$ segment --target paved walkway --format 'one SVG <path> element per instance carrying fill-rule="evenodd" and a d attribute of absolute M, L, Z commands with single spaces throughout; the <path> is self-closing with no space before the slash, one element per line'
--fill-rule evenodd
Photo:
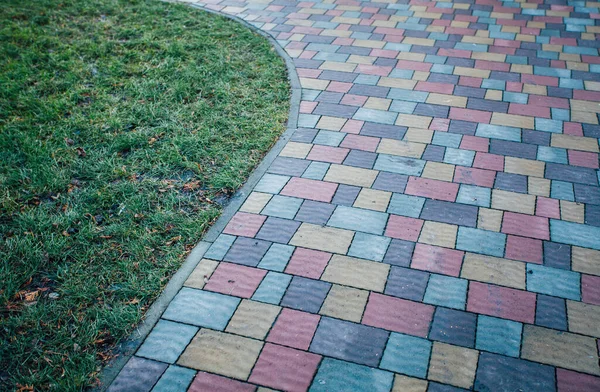
<path fill-rule="evenodd" d="M 561 0 L 517 2 L 489 0 L 368 2 L 364 1 L 210 0 L 201 5 L 245 19 L 277 39 L 294 61 L 303 90 L 297 131 L 181 289 L 141 348 L 112 385 L 112 390 L 197 391 L 309 390 L 314 391 L 456 391 L 462 388 L 484 391 L 600 391 L 598 344 L 600 336 L 600 193 L 598 172 L 600 92 L 600 3 Z"/>

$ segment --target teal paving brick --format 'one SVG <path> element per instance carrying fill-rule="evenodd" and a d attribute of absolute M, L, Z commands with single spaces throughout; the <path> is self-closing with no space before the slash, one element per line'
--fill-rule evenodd
<path fill-rule="evenodd" d="M 397 116 L 397 113 L 387 111 L 372 109 L 365 108 L 361 108 L 354 114 L 353 119 L 358 120 L 367 121 L 377 123 L 390 124 L 394 124 Z"/>
<path fill-rule="evenodd" d="M 325 176 L 328 170 L 329 170 L 330 164 L 322 162 L 313 161 L 303 173 L 302 178 L 305 178 L 317 180 L 322 180 Z"/>
<path fill-rule="evenodd" d="M 190 384 L 196 373 L 194 370 L 173 365 L 170 365 L 164 373 L 152 390 L 152 392 L 181 392 L 186 391 Z"/>
<path fill-rule="evenodd" d="M 410 217 L 417 218 L 419 217 L 422 209 L 425 202 L 425 198 L 420 197 L 394 193 L 390 201 L 388 208 L 388 212 L 393 214 Z"/>
<path fill-rule="evenodd" d="M 426 101 L 429 93 L 402 89 L 392 88 L 389 92 L 387 98 L 400 100 L 412 102 L 418 102 L 422 103 Z"/>
<path fill-rule="evenodd" d="M 268 272 L 267 274 L 257 289 L 252 297 L 253 300 L 277 305 L 281 300 L 289 284 L 291 279 L 290 275 L 274 272 Z"/>
<path fill-rule="evenodd" d="M 559 87 L 563 88 L 576 89 L 584 89 L 584 85 L 582 80 L 573 79 L 569 78 L 561 78 L 559 81 Z M 565 120 L 568 121 L 570 120 Z"/>
<path fill-rule="evenodd" d="M 292 246 L 274 243 L 271 246 L 258 265 L 259 268 L 280 272 L 284 270 L 291 257 L 295 248 Z"/>
<path fill-rule="evenodd" d="M 257 184 L 253 191 L 266 193 L 277 194 L 281 191 L 290 178 L 291 177 L 286 176 L 270 174 L 265 174 Z"/>
<path fill-rule="evenodd" d="M 392 332 L 390 336 L 380 364 L 380 368 L 416 377 L 425 378 L 427 373 L 428 364 L 432 346 L 432 342 L 426 339 Z"/>
<path fill-rule="evenodd" d="M 426 303 L 443 306 L 451 308 L 463 310 L 465 308 L 468 280 L 441 275 L 433 274 L 430 277 L 424 297 L 424 302 Z"/>
<path fill-rule="evenodd" d="M 213 243 L 209 249 L 205 254 L 204 257 L 210 259 L 218 260 L 222 260 L 237 237 L 225 234 L 221 234 Z"/>
<path fill-rule="evenodd" d="M 298 117 L 298 127 L 307 128 L 314 128 L 319 120 L 320 116 L 316 115 L 308 114 L 300 114 Z"/>
<path fill-rule="evenodd" d="M 463 227 L 459 227 L 457 239 L 457 249 L 499 257 L 503 257 L 506 240 L 506 235 L 501 233 L 492 232 L 479 229 Z"/>
<path fill-rule="evenodd" d="M 540 161 L 559 163 L 564 164 L 568 164 L 567 154 L 566 150 L 559 148 L 550 147 L 544 146 L 538 146 L 537 156 L 537 160 L 542 160 Z"/>
<path fill-rule="evenodd" d="M 475 135 L 477 136 L 495 139 L 511 141 L 520 142 L 521 140 L 521 130 L 518 128 L 488 124 L 478 124 Z"/>
<path fill-rule="evenodd" d="M 163 315 L 165 319 L 223 331 L 238 306 L 241 299 L 216 293 L 187 288 L 182 288 L 169 305 Z"/>
<path fill-rule="evenodd" d="M 600 227 L 586 225 L 559 220 L 552 219 L 550 222 L 550 228 L 551 240 L 554 242 L 564 243 L 572 245 L 600 250 Z"/>
<path fill-rule="evenodd" d="M 165 320 L 159 320 L 159 321 L 148 336 L 136 354 L 139 356 L 173 364 L 199 329 L 197 327 Z"/>
<path fill-rule="evenodd" d="M 446 148 L 444 156 L 443 162 L 446 163 L 463 166 L 472 166 L 473 161 L 475 156 L 475 152 L 468 150 L 463 150 L 452 148 Z"/>
<path fill-rule="evenodd" d="M 438 145 L 455 148 L 458 148 L 460 144 L 462 139 L 462 135 L 452 133 L 435 131 L 432 141 L 432 144 Z"/>
<path fill-rule="evenodd" d="M 514 321 L 481 315 L 479 314 L 476 337 L 476 347 L 477 349 L 514 357 L 519 357 L 522 329 L 522 324 Z"/>
<path fill-rule="evenodd" d="M 469 185 L 461 184 L 458 193 L 456 202 L 466 204 L 474 205 L 484 207 L 490 207 L 491 197 L 491 189 L 482 187 Z"/>
<path fill-rule="evenodd" d="M 383 233 L 388 218 L 388 214 L 379 212 L 344 206 L 338 206 L 332 215 L 327 224 L 329 226 L 345 229 L 380 235 Z"/>
<path fill-rule="evenodd" d="M 495 79 L 484 79 L 482 83 L 481 88 L 488 89 L 505 90 L 506 83 L 503 81 Z"/>
<path fill-rule="evenodd" d="M 313 141 L 314 144 L 326 145 L 336 147 L 340 144 L 346 135 L 345 133 L 322 130 L 318 132 L 318 133 Z"/>
<path fill-rule="evenodd" d="M 507 92 L 506 90 L 503 94 L 503 101 L 508 102 L 524 104 L 527 104 L 528 100 L 528 94 L 513 92 Z"/>
<path fill-rule="evenodd" d="M 406 114 L 412 114 L 414 111 L 417 104 L 416 102 L 410 102 L 399 100 L 393 100 L 390 106 L 389 110 L 393 112 L 396 112 Z"/>
<path fill-rule="evenodd" d="M 292 219 L 294 218 L 303 201 L 302 199 L 284 196 L 274 195 L 262 211 L 261 214 L 266 215 L 273 216 L 281 218 Z"/>
<path fill-rule="evenodd" d="M 355 84 L 373 85 L 373 86 L 377 85 L 378 81 L 379 81 L 379 77 L 375 75 L 372 75 L 360 74 L 354 81 Z"/>
<path fill-rule="evenodd" d="M 580 278 L 580 274 L 576 272 L 533 264 L 527 264 L 527 290 L 530 291 L 573 300 L 580 300 L 581 296 Z"/>
<path fill-rule="evenodd" d="M 349 257 L 350 256 L 377 261 L 382 261 L 389 245 L 391 238 L 358 232 L 355 235 L 348 253 Z"/>
<path fill-rule="evenodd" d="M 390 392 L 393 381 L 393 373 L 365 366 L 328 358 L 324 358 L 309 390 L 311 392 L 328 392 L 335 391 L 358 392 L 370 391 L 371 392 Z"/>
<path fill-rule="evenodd" d="M 574 201 L 574 192 L 573 185 L 574 184 L 562 181 L 552 180 L 551 183 L 551 198 L 559 199 L 564 200 L 570 201 Z"/>
<path fill-rule="evenodd" d="M 555 133 L 562 133 L 563 129 L 563 121 L 541 118 L 535 118 L 535 129 L 539 131 Z"/>
<path fill-rule="evenodd" d="M 570 121 L 570 112 L 568 109 L 552 108 L 551 109 L 551 117 L 558 120 L 565 121 Z"/>
<path fill-rule="evenodd" d="M 379 170 L 408 175 L 420 176 L 424 168 L 425 164 L 424 160 L 403 157 L 384 154 L 379 154 L 374 166 L 374 170 Z"/>
<path fill-rule="evenodd" d="M 388 76 L 392 78 L 411 79 L 412 79 L 413 75 L 414 75 L 414 71 L 410 70 L 394 68 L 392 71 Z M 402 50 L 406 50 L 406 48 L 402 48 Z M 403 91 L 410 91 L 408 90 L 400 90 Z M 393 50 L 399 50 L 397 49 L 390 49 Z M 421 101 L 425 103 L 425 100 Z M 410 50 L 410 47 L 407 49 Z M 401 45 L 403 44 L 399 44 L 397 45 Z M 389 42 L 388 44 L 385 45 L 389 45 Z"/>

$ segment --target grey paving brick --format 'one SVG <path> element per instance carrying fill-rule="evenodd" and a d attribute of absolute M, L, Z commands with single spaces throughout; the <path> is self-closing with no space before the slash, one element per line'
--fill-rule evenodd
<path fill-rule="evenodd" d="M 351 94 L 374 97 L 386 98 L 390 90 L 388 87 L 374 86 L 364 85 L 360 84 L 356 84 L 349 90 L 349 94 Z"/>
<path fill-rule="evenodd" d="M 400 267 L 392 266 L 385 289 L 385 294 L 405 299 L 422 302 L 430 274 L 423 271 Z"/>
<path fill-rule="evenodd" d="M 550 146 L 550 141 L 551 133 L 524 129 L 522 131 L 522 139 L 523 143 L 527 143 L 532 144 L 543 146 Z"/>
<path fill-rule="evenodd" d="M 422 103 L 418 103 L 414 111 L 414 114 L 419 115 L 440 118 L 447 118 L 449 113 L 449 107 L 447 106 L 438 105 Z"/>
<path fill-rule="evenodd" d="M 449 127 L 448 132 L 453 133 L 467 135 L 475 135 L 477 128 L 478 124 L 477 123 L 459 120 L 451 120 Z"/>
<path fill-rule="evenodd" d="M 276 217 L 288 219 L 293 219 L 304 199 L 284 196 L 274 195 L 268 203 L 263 209 L 261 213 L 264 215 L 274 216 Z"/>
<path fill-rule="evenodd" d="M 299 210 L 295 218 L 298 221 L 311 223 L 315 224 L 324 225 L 329 219 L 335 208 L 335 205 L 327 203 L 313 201 L 309 200 L 305 200 Z"/>
<path fill-rule="evenodd" d="M 339 205 L 352 206 L 361 189 L 360 187 L 346 185 L 340 184 L 336 192 L 332 201 L 333 204 Z"/>
<path fill-rule="evenodd" d="M 506 357 L 500 355 L 482 352 L 479 358 L 479 362 L 474 386 L 475 390 L 495 392 L 506 391 L 536 391 L 543 392 L 556 390 L 554 368 L 550 366 L 535 363 L 519 359 Z"/>
<path fill-rule="evenodd" d="M 380 124 L 369 122 L 365 122 L 360 132 L 361 135 L 401 140 L 404 136 L 406 132 L 407 128 L 393 125 Z"/>
<path fill-rule="evenodd" d="M 569 245 L 552 242 L 548 241 L 544 241 L 544 246 L 543 244 L 544 252 L 544 265 L 550 267 L 571 270 L 571 246 Z"/>
<path fill-rule="evenodd" d="M 224 260 L 238 264 L 241 264 L 256 267 L 268 249 L 271 243 L 267 241 L 257 239 L 242 237 L 238 237 L 224 258 Z"/>
<path fill-rule="evenodd" d="M 161 376 L 168 366 L 167 364 L 150 360 L 137 357 L 132 357 L 123 368 L 117 377 L 106 391 L 111 392 L 149 392 L 153 386 Z"/>
<path fill-rule="evenodd" d="M 281 301 L 281 305 L 287 307 L 312 313 L 317 313 L 329 291 L 331 284 L 326 282 L 309 279 L 297 276 L 294 276 L 284 296 Z"/>
<path fill-rule="evenodd" d="M 546 163 L 546 168 L 545 177 L 552 180 L 559 180 L 569 182 L 591 185 L 598 185 L 598 178 L 594 169 L 573 166 L 553 163 Z"/>
<path fill-rule="evenodd" d="M 267 173 L 300 177 L 309 165 L 310 161 L 302 159 L 293 158 L 287 157 L 277 157 L 273 162 L 269 168 Z"/>
<path fill-rule="evenodd" d="M 445 147 L 441 146 L 433 145 L 429 144 L 426 148 L 422 156 L 422 159 L 427 161 L 442 162 L 444 158 L 445 152 Z"/>
<path fill-rule="evenodd" d="M 521 193 L 527 193 L 527 177 L 522 175 L 502 172 L 497 172 L 496 177 L 494 188 Z"/>
<path fill-rule="evenodd" d="M 337 206 L 327 224 L 329 226 L 373 234 L 382 235 L 388 219 L 388 214 L 379 212 L 345 206 Z"/>
<path fill-rule="evenodd" d="M 322 102 L 335 104 L 339 104 L 344 94 L 335 92 L 324 91 L 319 94 L 319 95 L 316 99 L 317 102 Z"/>
<path fill-rule="evenodd" d="M 589 186 L 576 183 L 574 185 L 575 201 L 582 203 L 597 205 L 600 205 L 600 188 L 597 186 Z"/>
<path fill-rule="evenodd" d="M 199 329 L 196 327 L 160 319 L 135 355 L 159 361 L 173 364 Z"/>
<path fill-rule="evenodd" d="M 399 174 L 387 172 L 380 172 L 377 177 L 372 187 L 374 189 L 393 192 L 399 193 L 403 193 L 406 187 L 408 180 L 408 176 L 406 175 Z"/>
<path fill-rule="evenodd" d="M 375 153 L 358 150 L 351 150 L 347 156 L 343 163 L 345 165 L 364 168 L 370 169 L 373 167 L 377 154 Z"/>
<path fill-rule="evenodd" d="M 495 154 L 536 160 L 537 152 L 537 146 L 533 145 L 516 142 L 502 140 L 492 139 L 490 142 L 490 147 L 489 152 Z"/>
<path fill-rule="evenodd" d="M 300 225 L 300 222 L 298 222 L 291 220 L 274 217 L 268 217 L 259 231 L 256 236 L 256 238 L 279 243 L 287 244 L 294 234 Z"/>
<path fill-rule="evenodd" d="M 447 343 L 466 347 L 473 348 L 475 343 L 475 335 L 477 318 L 475 314 L 446 308 L 438 307 L 435 312 L 429 338 L 435 340 Z"/>
<path fill-rule="evenodd" d="M 300 128 L 295 131 L 292 136 L 290 140 L 295 142 L 312 143 L 312 142 L 318 131 L 315 129 L 310 129 Z"/>
<path fill-rule="evenodd" d="M 322 115 L 339 117 L 346 118 L 352 118 L 358 108 L 353 106 L 334 104 L 321 102 L 317 106 L 313 111 L 313 114 L 318 115 Z"/>
<path fill-rule="evenodd" d="M 475 227 L 477 222 L 478 208 L 474 206 L 448 202 L 444 201 L 427 199 L 423 208 L 420 218 L 422 219 L 470 227 Z"/>
<path fill-rule="evenodd" d="M 567 329 L 567 320 L 565 300 L 564 299 L 538 294 L 537 297 L 537 302 L 535 320 L 535 324 L 545 327 L 566 331 Z"/>

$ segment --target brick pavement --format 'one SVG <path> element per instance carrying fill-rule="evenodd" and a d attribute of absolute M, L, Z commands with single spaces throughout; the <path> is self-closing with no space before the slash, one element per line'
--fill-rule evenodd
<path fill-rule="evenodd" d="M 487 391 L 599 391 L 600 285 L 600 196 L 598 162 L 600 130 L 600 3 L 562 0 L 518 2 L 489 0 L 372 2 L 351 0 L 297 2 L 289 0 L 205 0 L 201 6 L 244 19 L 274 37 L 293 59 L 303 89 L 297 130 L 183 286 L 149 336 L 112 385 L 110 391 L 249 391 L 274 389 L 296 391 L 456 391 L 464 389 Z"/>

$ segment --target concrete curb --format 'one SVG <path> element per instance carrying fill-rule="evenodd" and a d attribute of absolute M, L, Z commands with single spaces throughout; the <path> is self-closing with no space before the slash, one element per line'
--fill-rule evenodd
<path fill-rule="evenodd" d="M 102 392 L 106 390 L 118 375 L 121 370 L 141 345 L 188 277 L 195 268 L 213 242 L 221 233 L 231 218 L 239 209 L 257 183 L 286 144 L 296 130 L 298 119 L 301 96 L 301 85 L 293 61 L 275 39 L 270 35 L 240 18 L 205 8 L 201 5 L 193 3 L 184 3 L 194 8 L 231 19 L 243 25 L 252 31 L 266 38 L 285 62 L 291 89 L 290 107 L 286 129 L 274 145 L 250 175 L 245 183 L 232 197 L 219 218 L 205 234 L 202 240 L 196 245 L 180 268 L 171 279 L 160 295 L 150 307 L 143 319 L 131 335 L 116 347 L 117 356 L 113 361 L 103 368 L 99 376 L 100 384 L 94 391 Z"/>

